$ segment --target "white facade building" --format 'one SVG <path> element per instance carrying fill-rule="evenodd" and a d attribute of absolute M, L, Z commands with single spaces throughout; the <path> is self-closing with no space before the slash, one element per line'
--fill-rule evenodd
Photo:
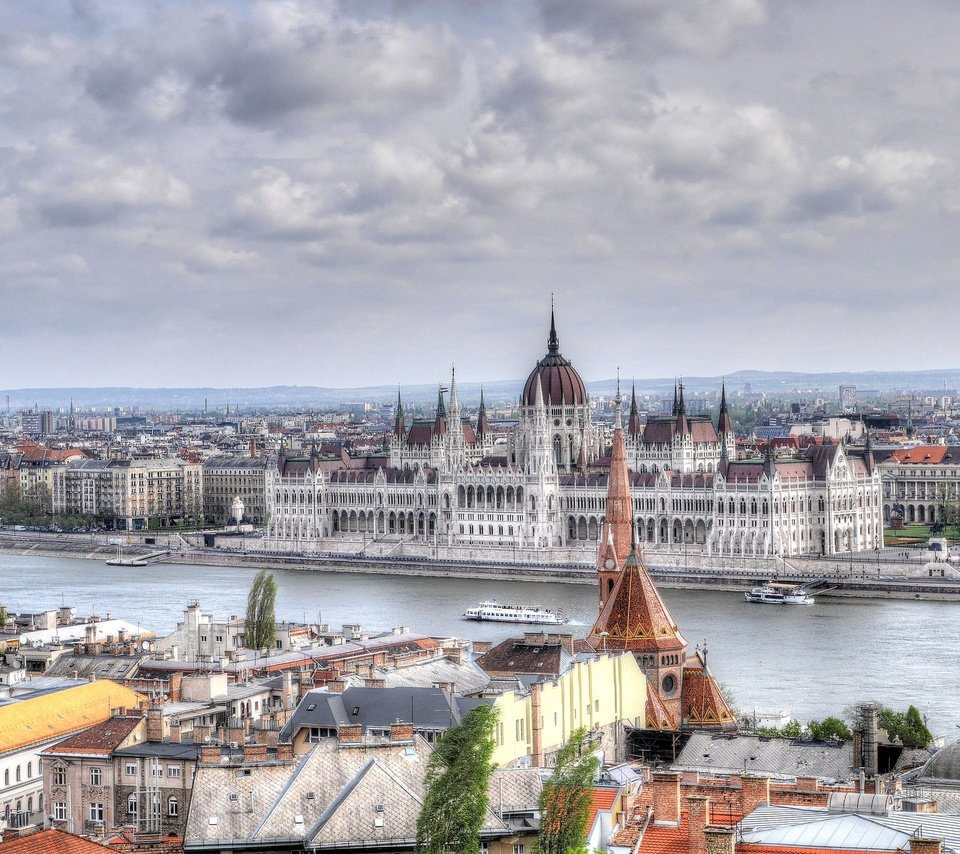
<path fill-rule="evenodd" d="M 325 461 L 315 452 L 295 459 L 282 451 L 277 466 L 267 469 L 267 548 L 301 552 L 343 549 L 343 541 L 355 542 L 358 553 L 373 544 L 412 540 L 434 546 L 436 555 L 457 556 L 453 549 L 474 548 L 523 560 L 550 549 L 555 559 L 593 560 L 604 517 L 608 470 L 603 454 L 609 442 L 592 419 L 585 385 L 569 361 L 561 356 L 552 317 L 547 353 L 528 376 L 521 399 L 519 425 L 506 446 L 493 445 L 482 400 L 477 426 L 461 418 L 454 375 L 448 402 L 439 394 L 435 419 L 406 424 L 400 398 L 387 457 Z M 784 555 L 823 554 L 882 547 L 881 482 L 870 452 L 856 456 L 837 444 L 812 445 L 798 456 L 739 461 L 724 392 L 717 425 L 707 417 L 687 415 L 681 386 L 677 389 L 672 415 L 642 422 L 633 396 L 626 440 L 637 538 L 646 548 L 690 546 L 706 554 Z"/>

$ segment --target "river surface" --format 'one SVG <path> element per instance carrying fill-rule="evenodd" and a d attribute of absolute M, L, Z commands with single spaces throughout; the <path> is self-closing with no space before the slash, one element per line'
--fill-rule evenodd
<path fill-rule="evenodd" d="M 873 699 L 899 710 L 915 704 L 928 719 L 930 729 L 951 741 L 960 736 L 960 604 L 926 601 L 819 598 L 813 607 L 747 605 L 739 593 L 666 589 L 661 594 L 691 647 L 707 642 L 709 666 L 719 681 L 730 689 L 741 712 L 785 710 L 802 721 L 843 713 L 847 705 Z M 497 641 L 523 631 L 524 626 L 472 623 L 461 618 L 464 609 L 487 598 L 564 610 L 575 636 L 585 636 L 597 614 L 597 590 L 588 585 L 366 575 L 348 573 L 276 570 L 278 619 L 342 624 L 359 623 L 370 632 L 402 625 L 422 634 Z M 91 560 L 0 555 L 0 602 L 13 611 L 36 611 L 66 604 L 77 608 L 78 615 L 110 613 L 163 635 L 174 629 L 188 601 L 197 598 L 204 610 L 220 618 L 245 613 L 246 595 L 257 569 L 156 564 L 145 567 L 113 567 Z"/>

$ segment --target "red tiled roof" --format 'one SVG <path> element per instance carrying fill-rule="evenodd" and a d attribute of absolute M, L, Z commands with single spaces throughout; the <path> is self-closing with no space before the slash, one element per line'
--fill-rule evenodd
<path fill-rule="evenodd" d="M 49 829 L 29 835 L 12 839 L 0 844 L 0 853 L 5 854 L 106 854 L 110 849 L 101 845 L 59 830 Z"/>
<path fill-rule="evenodd" d="M 736 726 L 736 718 L 723 697 L 715 680 L 706 667 L 699 652 L 685 662 L 682 683 L 681 714 L 686 726 L 690 727 L 716 729 Z"/>
<path fill-rule="evenodd" d="M 616 801 L 618 794 L 618 790 L 614 789 L 593 789 L 591 792 L 591 800 L 590 809 L 586 826 L 588 830 L 592 827 L 597 815 L 601 811 L 609 811 Z"/>
<path fill-rule="evenodd" d="M 954 455 L 950 446 L 924 445 L 912 448 L 897 450 L 888 458 L 891 462 L 911 464 L 941 464 L 945 461 L 952 462 L 960 461 L 960 455 Z"/>
<path fill-rule="evenodd" d="M 101 754 L 108 755 L 124 741 L 143 720 L 142 716 L 115 716 L 74 735 L 43 751 L 43 755 L 60 754 L 87 754 L 94 755 Z"/>

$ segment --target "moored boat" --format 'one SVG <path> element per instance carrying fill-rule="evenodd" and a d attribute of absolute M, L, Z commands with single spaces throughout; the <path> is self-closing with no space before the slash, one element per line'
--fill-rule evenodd
<path fill-rule="evenodd" d="M 567 623 L 567 619 L 559 612 L 537 607 L 514 604 L 501 604 L 494 601 L 481 602 L 477 607 L 468 608 L 463 614 L 464 618 L 482 621 L 492 621 L 537 624 L 560 625 Z"/>
<path fill-rule="evenodd" d="M 752 603 L 769 604 L 814 605 L 815 599 L 800 585 L 773 582 L 769 582 L 763 585 L 753 588 L 744 594 L 746 601 Z"/>

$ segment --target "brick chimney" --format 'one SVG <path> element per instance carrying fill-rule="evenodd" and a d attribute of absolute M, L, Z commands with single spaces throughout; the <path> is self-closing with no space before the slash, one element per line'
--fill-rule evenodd
<path fill-rule="evenodd" d="M 382 678 L 366 677 L 364 680 L 364 687 L 369 688 L 386 688 L 386 680 Z"/>
<path fill-rule="evenodd" d="M 178 672 L 173 672 L 170 677 L 169 688 L 169 698 L 171 702 L 179 702 L 182 698 L 182 673 Z"/>
<path fill-rule="evenodd" d="M 818 778 L 814 777 L 796 777 L 796 787 L 797 791 L 808 792 L 818 792 L 820 787 Z"/>
<path fill-rule="evenodd" d="M 742 786 L 741 793 L 741 815 L 746 816 L 762 804 L 769 804 L 770 800 L 769 783 L 769 778 L 752 775 L 744 775 L 741 779 Z"/>
<path fill-rule="evenodd" d="M 358 743 L 362 742 L 362 728 L 359 724 L 355 725 L 342 726 L 338 728 L 338 740 L 342 743 Z"/>
<path fill-rule="evenodd" d="M 732 828 L 713 826 L 709 826 L 704 830 L 705 842 L 705 847 L 707 854 L 735 854 L 735 832 Z"/>
<path fill-rule="evenodd" d="M 709 798 L 698 795 L 686 797 L 688 821 L 688 854 L 707 854 L 705 831 L 710 822 L 710 813 Z"/>
<path fill-rule="evenodd" d="M 414 737 L 414 725 L 411 723 L 403 723 L 397 722 L 390 725 L 390 740 L 394 742 L 401 741 L 411 741 Z"/>
<path fill-rule="evenodd" d="M 251 745 L 244 745 L 243 750 L 243 760 L 245 763 L 250 762 L 262 762 L 266 761 L 267 755 L 267 745 L 253 744 Z"/>
<path fill-rule="evenodd" d="M 288 761 L 294 758 L 293 744 L 289 743 L 277 743 L 277 759 L 280 761 Z"/>
<path fill-rule="evenodd" d="M 666 823 L 679 824 L 680 816 L 680 787 L 681 775 L 676 772 L 656 772 L 652 774 L 651 789 L 655 823 Z"/>
<path fill-rule="evenodd" d="M 910 848 L 911 854 L 942 854 L 943 840 L 939 839 L 918 837 L 911 837 L 910 842 Z"/>
<path fill-rule="evenodd" d="M 199 749 L 198 761 L 202 763 L 219 763 L 221 758 L 221 750 L 219 745 L 203 745 Z"/>
<path fill-rule="evenodd" d="M 164 721 L 161 708 L 154 706 L 147 709 L 146 722 L 146 735 L 147 741 L 154 742 L 162 742 L 164 739 Z"/>

